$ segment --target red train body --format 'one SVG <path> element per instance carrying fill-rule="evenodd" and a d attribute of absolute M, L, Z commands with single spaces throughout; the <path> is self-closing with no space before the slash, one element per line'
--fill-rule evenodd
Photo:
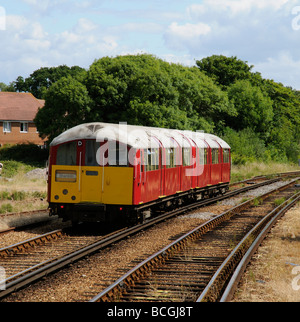
<path fill-rule="evenodd" d="M 191 202 L 202 198 L 226 192 L 230 179 L 230 148 L 227 143 L 214 135 L 187 131 L 171 130 L 128 125 L 122 124 L 88 123 L 77 126 L 61 134 L 50 144 L 50 155 L 48 185 L 48 198 L 51 214 L 57 214 L 66 220 L 79 221 L 100 221 L 104 220 L 112 222 L 123 219 L 138 221 L 163 209 L 173 207 L 186 202 Z"/>

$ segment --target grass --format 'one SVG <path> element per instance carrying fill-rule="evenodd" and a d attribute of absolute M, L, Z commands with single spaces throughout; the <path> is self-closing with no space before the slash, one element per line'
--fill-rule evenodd
<path fill-rule="evenodd" d="M 274 204 L 277 206 L 279 206 L 286 201 L 286 198 L 284 197 L 280 198 L 279 198 L 275 200 L 274 199 Z"/>
<path fill-rule="evenodd" d="M 268 176 L 276 173 L 294 171 L 300 171 L 300 167 L 298 165 L 294 164 L 285 164 L 273 162 L 266 163 L 258 162 L 254 162 L 252 163 L 248 163 L 244 165 L 234 165 L 232 166 L 231 177 L 231 182 L 235 182 L 254 177 L 255 176 L 266 175 Z"/>
<path fill-rule="evenodd" d="M 33 210 L 45 209 L 48 205 L 46 201 L 47 191 L 46 178 L 31 178 L 25 175 L 26 173 L 34 169 L 34 167 L 25 163 L 16 161 L 1 161 L 4 165 L 1 177 L 0 178 L 0 213 L 3 214 L 11 212 L 19 212 Z"/>

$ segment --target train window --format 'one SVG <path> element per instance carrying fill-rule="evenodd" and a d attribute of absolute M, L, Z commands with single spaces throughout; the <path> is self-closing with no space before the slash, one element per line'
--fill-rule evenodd
<path fill-rule="evenodd" d="M 152 170 L 158 170 L 159 168 L 159 149 L 154 149 L 153 148 L 151 157 L 152 165 Z"/>
<path fill-rule="evenodd" d="M 191 164 L 191 149 L 189 148 L 182 148 L 182 165 L 185 166 L 190 166 Z"/>
<path fill-rule="evenodd" d="M 206 165 L 207 163 L 207 155 L 208 153 L 206 148 L 204 149 L 199 149 L 199 157 L 200 159 L 199 164 L 202 165 Z"/>
<path fill-rule="evenodd" d="M 166 149 L 166 167 L 168 168 L 172 168 L 176 167 L 175 162 L 176 156 L 175 149 L 173 148 L 168 148 L 170 149 Z"/>
<path fill-rule="evenodd" d="M 69 142 L 58 146 L 57 151 L 56 165 L 76 165 L 77 149 L 77 142 L 75 141 L 71 142 Z"/>
<path fill-rule="evenodd" d="M 230 162 L 229 153 L 229 149 L 224 149 L 223 152 L 223 163 L 229 163 Z"/>
<path fill-rule="evenodd" d="M 146 167 L 144 159 L 145 158 L 145 154 L 144 157 L 142 151 L 144 150 L 140 150 L 140 154 L 141 158 L 140 166 L 141 172 L 145 172 L 146 171 Z"/>
<path fill-rule="evenodd" d="M 148 149 L 145 151 L 147 156 L 146 171 L 150 171 L 152 170 L 151 165 L 151 151 L 152 150 Z"/>
<path fill-rule="evenodd" d="M 218 164 L 219 162 L 219 150 L 217 149 L 212 149 L 212 164 Z"/>
<path fill-rule="evenodd" d="M 145 149 L 144 151 L 145 167 L 146 171 L 150 171 L 159 169 L 159 149 Z"/>
<path fill-rule="evenodd" d="M 86 141 L 85 160 L 85 165 L 88 166 L 99 166 L 96 157 L 97 152 L 100 146 L 100 143 L 95 141 L 96 140 L 88 140 Z"/>
<path fill-rule="evenodd" d="M 127 145 L 125 144 L 114 141 L 110 141 L 109 143 L 108 152 L 108 162 L 110 166 L 128 166 L 128 158 Z"/>

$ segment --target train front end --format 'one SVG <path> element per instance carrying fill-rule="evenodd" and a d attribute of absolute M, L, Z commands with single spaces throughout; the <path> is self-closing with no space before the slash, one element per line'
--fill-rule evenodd
<path fill-rule="evenodd" d="M 110 141 L 110 157 L 108 157 L 107 142 L 99 142 L 91 136 L 83 136 L 74 140 L 69 140 L 68 136 L 52 141 L 50 148 L 50 155 L 48 177 L 48 199 L 50 211 L 50 215 L 57 215 L 66 221 L 70 219 L 73 223 L 84 222 L 108 222 L 126 215 L 129 211 L 132 205 L 133 195 L 133 174 L 134 168 L 129 165 L 127 158 L 120 159 L 120 149 L 122 149 L 121 143 L 114 141 Z M 76 137 L 76 135 L 70 137 Z"/>

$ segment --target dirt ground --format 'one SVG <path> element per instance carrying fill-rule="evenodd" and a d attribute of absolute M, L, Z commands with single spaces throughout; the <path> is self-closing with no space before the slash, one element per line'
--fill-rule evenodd
<path fill-rule="evenodd" d="M 233 299 L 236 302 L 300 302 L 300 203 L 299 203 L 282 217 L 259 248 L 256 254 L 247 269 L 236 293 Z"/>

